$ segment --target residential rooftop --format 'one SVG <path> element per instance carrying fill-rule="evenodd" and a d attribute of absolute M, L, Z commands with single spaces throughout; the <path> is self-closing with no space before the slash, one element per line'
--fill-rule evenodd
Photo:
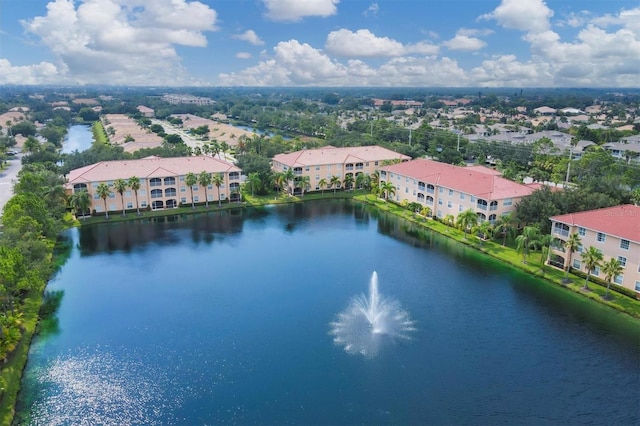
<path fill-rule="evenodd" d="M 554 216 L 549 219 L 572 226 L 577 226 L 632 241 L 640 243 L 640 206 L 628 204 L 618 206 Z"/>
<path fill-rule="evenodd" d="M 409 161 L 410 157 L 382 147 L 378 146 L 342 147 L 334 147 L 330 146 L 316 149 L 303 150 L 285 154 L 279 154 L 273 157 L 273 161 L 281 163 L 291 167 L 302 167 L 315 165 L 336 164 L 392 160 Z"/>

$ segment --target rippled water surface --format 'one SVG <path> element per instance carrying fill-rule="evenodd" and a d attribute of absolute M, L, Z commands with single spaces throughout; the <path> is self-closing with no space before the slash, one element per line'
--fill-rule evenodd
<path fill-rule="evenodd" d="M 418 232 L 401 221 L 369 212 L 365 207 L 341 202 L 317 202 L 273 208 L 93 226 L 67 232 L 74 247 L 70 258 L 48 287 L 64 292 L 55 327 L 33 340 L 17 417 L 20 424 L 56 425 L 197 424 L 634 424 L 640 423 L 640 327 L 622 316 L 556 288 L 510 270 L 444 238 Z M 410 338 L 397 339 L 381 334 L 373 356 L 362 356 L 333 341 L 332 326 L 359 294 L 367 293 L 373 271 L 377 271 L 380 296 L 399 303 L 412 320 Z"/>

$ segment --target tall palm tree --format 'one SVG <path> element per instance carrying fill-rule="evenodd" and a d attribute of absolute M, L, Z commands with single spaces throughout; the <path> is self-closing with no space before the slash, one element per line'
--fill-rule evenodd
<path fill-rule="evenodd" d="M 284 178 L 287 184 L 287 192 L 291 195 L 293 191 L 293 187 L 294 183 L 293 182 L 295 178 L 295 176 L 294 172 L 292 168 L 288 168 L 284 173 Z"/>
<path fill-rule="evenodd" d="M 224 183 L 224 177 L 222 173 L 217 173 L 213 175 L 212 179 L 212 183 L 217 187 L 218 201 L 218 206 L 220 207 L 221 205 L 220 188 Z"/>
<path fill-rule="evenodd" d="M 74 193 L 71 197 L 69 201 L 70 207 L 77 212 L 81 212 L 83 217 L 85 216 L 85 212 L 88 210 L 91 205 L 91 198 L 87 190 L 82 190 Z"/>
<path fill-rule="evenodd" d="M 507 237 L 513 234 L 514 229 L 513 222 L 512 214 L 508 213 L 499 217 L 494 227 L 495 232 L 503 235 L 503 240 L 502 245 L 505 246 Z"/>
<path fill-rule="evenodd" d="M 394 184 L 390 182 L 386 181 L 383 182 L 381 182 L 380 187 L 381 194 L 384 194 L 384 198 L 387 202 L 388 201 L 390 197 L 396 194 L 396 188 Z"/>
<path fill-rule="evenodd" d="M 208 207 L 208 194 L 207 190 L 208 186 L 212 183 L 212 178 L 211 173 L 204 171 L 202 171 L 198 176 L 198 182 L 200 185 L 204 187 L 205 193 L 205 203 L 207 209 Z"/>
<path fill-rule="evenodd" d="M 562 283 L 566 284 L 572 281 L 568 278 L 571 266 L 572 258 L 573 253 L 579 250 L 581 243 L 581 239 L 577 233 L 572 233 L 564 243 L 564 247 L 568 254 L 567 264 L 565 265 L 566 269 L 565 277 L 563 278 Z"/>
<path fill-rule="evenodd" d="M 344 185 L 346 190 L 350 190 L 352 187 L 354 182 L 354 178 L 352 174 L 347 174 L 344 179 L 343 183 Z"/>
<path fill-rule="evenodd" d="M 193 193 L 193 186 L 195 186 L 196 185 L 198 180 L 195 174 L 191 172 L 190 172 L 186 174 L 185 179 L 185 183 L 190 189 L 191 197 L 192 209 L 196 209 L 195 208 Z"/>
<path fill-rule="evenodd" d="M 537 226 L 527 226 L 523 228 L 522 233 L 516 238 L 517 250 L 522 251 L 523 255 L 522 263 L 527 263 L 526 258 L 531 248 L 535 248 L 539 243 L 539 239 L 540 231 Z"/>
<path fill-rule="evenodd" d="M 588 291 L 589 289 L 588 284 L 589 276 L 596 268 L 600 266 L 603 259 L 603 254 L 596 247 L 590 246 L 586 251 L 582 253 L 582 259 L 585 264 L 586 276 L 585 283 L 582 290 Z"/>
<path fill-rule="evenodd" d="M 310 187 L 310 177 L 308 176 L 300 176 L 296 184 L 300 187 L 301 191 L 301 197 L 304 197 L 304 193 L 306 189 Z"/>
<path fill-rule="evenodd" d="M 120 194 L 122 206 L 122 215 L 125 216 L 126 214 L 125 212 L 124 195 L 123 195 L 126 190 L 127 186 L 127 184 L 123 179 L 119 178 L 114 181 L 113 188 Z"/>
<path fill-rule="evenodd" d="M 138 199 L 138 191 L 140 188 L 140 180 L 137 176 L 133 176 L 128 179 L 128 185 L 134 192 L 136 200 L 136 206 L 137 214 L 139 217 L 140 213 Z"/>
<path fill-rule="evenodd" d="M 334 194 L 339 186 L 340 186 L 341 182 L 340 178 L 338 176 L 334 175 L 333 175 L 330 180 L 330 184 L 333 188 L 333 189 Z"/>
<path fill-rule="evenodd" d="M 96 192 L 101 199 L 103 200 L 105 209 L 105 214 L 107 220 L 109 218 L 106 200 L 110 195 L 111 191 L 110 187 L 106 184 L 105 183 L 101 183 L 96 187 Z"/>
<path fill-rule="evenodd" d="M 541 250 L 541 267 L 544 272 L 545 265 L 549 255 L 551 246 L 553 242 L 553 236 L 550 234 L 541 234 L 538 240 Z"/>
<path fill-rule="evenodd" d="M 604 298 L 608 300 L 610 298 L 609 293 L 611 282 L 616 277 L 622 273 L 624 269 L 618 260 L 612 257 L 609 261 L 603 264 L 603 271 L 605 275 L 605 279 L 607 282 L 607 289 Z"/>
<path fill-rule="evenodd" d="M 473 231 L 479 235 L 481 235 L 481 238 L 484 240 L 491 238 L 494 231 L 494 228 L 491 222 L 485 220 L 478 224 L 473 228 Z"/>
<path fill-rule="evenodd" d="M 462 229 L 464 233 L 464 238 L 467 239 L 467 232 L 472 228 L 478 223 L 478 217 L 476 213 L 471 209 L 467 209 L 458 215 L 456 221 L 456 225 Z"/>
<path fill-rule="evenodd" d="M 281 173 L 275 173 L 273 176 L 273 183 L 276 188 L 279 193 L 283 188 L 285 180 L 284 174 L 280 172 Z"/>
<path fill-rule="evenodd" d="M 454 226 L 455 222 L 455 218 L 453 214 L 446 214 L 443 219 L 443 221 L 446 225 L 450 226 Z"/>
<path fill-rule="evenodd" d="M 324 178 L 323 178 L 319 180 L 318 185 L 321 190 L 322 194 L 324 193 L 324 189 L 327 187 L 327 180 Z"/>
<path fill-rule="evenodd" d="M 247 182 L 251 189 L 251 195 L 253 196 L 255 192 L 256 189 L 259 189 L 262 184 L 259 173 L 254 172 L 249 174 L 247 177 Z"/>

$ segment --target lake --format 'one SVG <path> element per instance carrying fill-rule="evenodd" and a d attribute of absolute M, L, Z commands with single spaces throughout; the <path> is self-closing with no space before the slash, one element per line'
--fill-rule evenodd
<path fill-rule="evenodd" d="M 78 124 L 69 126 L 67 134 L 62 143 L 62 148 L 61 152 L 69 154 L 77 150 L 77 151 L 81 152 L 90 148 L 93 142 L 93 135 L 91 126 L 87 125 L 76 125 Z"/>
<path fill-rule="evenodd" d="M 20 424 L 180 424 L 586 424 L 639 424 L 640 332 L 637 321 L 504 266 L 464 246 L 362 205 L 336 200 L 105 224 L 69 230 L 65 235 L 73 248 L 69 258 L 47 289 L 64 293 L 54 326 L 33 339 L 17 414 Z M 365 326 L 355 306 L 369 297 L 374 274 L 387 317 L 382 332 Z M 393 323 L 393 316 L 410 320 L 411 326 L 402 330 Z"/>

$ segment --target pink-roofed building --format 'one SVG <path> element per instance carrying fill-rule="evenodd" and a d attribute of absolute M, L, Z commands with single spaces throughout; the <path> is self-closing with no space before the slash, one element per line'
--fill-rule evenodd
<path fill-rule="evenodd" d="M 580 254 L 591 245 L 602 252 L 605 262 L 612 258 L 617 259 L 624 268 L 623 274 L 613 278 L 615 283 L 622 286 L 640 293 L 640 206 L 628 205 L 621 205 L 612 207 L 567 214 L 551 217 L 552 227 L 552 233 L 555 243 L 551 251 L 550 263 L 565 268 L 569 266 L 575 269 L 584 270 L 584 265 Z M 581 241 L 581 246 L 569 261 L 568 254 L 564 248 L 564 244 L 570 235 L 577 233 Z M 598 267 L 591 275 L 605 278 Z M 566 265 L 570 260 L 572 265 Z"/>
<path fill-rule="evenodd" d="M 337 177 L 342 183 L 348 175 L 355 181 L 359 174 L 370 175 L 387 162 L 409 161 L 410 157 L 379 146 L 361 146 L 359 147 L 326 147 L 315 149 L 303 150 L 274 156 L 272 163 L 272 170 L 276 173 L 283 173 L 292 168 L 295 177 L 309 176 L 310 189 L 315 191 L 323 189 L 319 184 L 323 179 L 328 185 L 333 177 Z M 295 193 L 296 188 L 289 188 L 290 192 Z"/>
<path fill-rule="evenodd" d="M 441 219 L 450 214 L 456 218 L 459 213 L 469 209 L 473 210 L 482 221 L 487 220 L 494 223 L 499 216 L 513 212 L 517 203 L 523 198 L 535 191 L 525 185 L 514 182 L 500 176 L 494 170 L 484 167 L 470 167 L 458 166 L 425 159 L 414 159 L 414 160 L 381 168 L 380 179 L 394 184 L 396 189 L 395 202 L 416 202 L 431 209 L 433 215 Z"/>
<path fill-rule="evenodd" d="M 208 156 L 193 156 L 169 158 L 151 157 L 135 160 L 104 161 L 73 170 L 68 174 L 65 189 L 69 195 L 84 190 L 89 192 L 92 203 L 90 208 L 93 213 L 105 213 L 105 202 L 96 194 L 96 189 L 101 182 L 111 187 L 111 193 L 106 203 L 108 212 L 119 211 L 125 210 L 148 209 L 176 208 L 182 204 L 212 202 L 220 200 L 235 200 L 238 195 L 243 177 L 241 169 L 230 163 Z M 193 197 L 190 189 L 185 183 L 185 176 L 191 172 L 197 176 L 203 171 L 212 174 L 222 174 L 224 183 L 219 188 L 212 184 L 204 188 L 198 184 L 193 187 Z M 114 181 L 121 178 L 127 182 L 133 176 L 140 178 L 140 188 L 137 192 L 137 201 L 135 192 L 128 187 L 124 194 L 124 201 L 113 187 Z"/>

